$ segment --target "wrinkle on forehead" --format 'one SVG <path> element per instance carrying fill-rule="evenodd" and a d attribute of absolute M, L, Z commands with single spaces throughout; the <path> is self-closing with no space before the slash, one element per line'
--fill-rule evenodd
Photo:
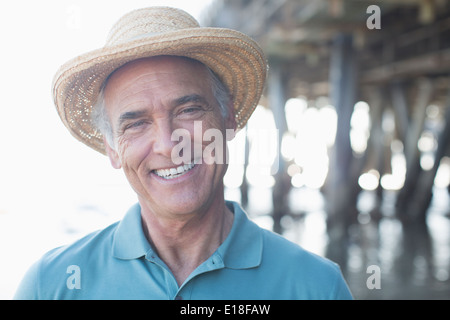
<path fill-rule="evenodd" d="M 142 69 L 146 65 L 156 65 L 156 70 L 159 64 L 164 63 L 168 67 L 172 67 L 172 69 L 178 70 L 179 63 L 182 62 L 186 66 L 190 65 L 191 70 L 195 68 L 197 72 L 202 69 L 206 72 L 207 68 L 203 63 L 196 60 L 185 57 L 175 56 L 157 56 L 155 57 L 144 58 L 132 61 L 119 68 L 112 73 L 107 79 L 104 85 L 105 89 L 110 82 L 114 81 L 113 79 L 123 76 L 125 74 L 137 69 Z M 157 70 L 160 74 L 168 73 L 167 70 Z M 136 77 L 136 80 L 145 75 L 146 74 Z"/>
<path fill-rule="evenodd" d="M 176 74 L 178 77 L 184 73 L 191 74 L 196 74 L 200 78 L 205 79 L 205 85 L 207 84 L 208 74 L 206 66 L 195 60 L 183 57 L 167 56 L 158 56 L 136 60 L 129 63 L 116 70 L 108 79 L 105 85 L 105 100 L 106 104 L 114 103 L 120 105 L 129 97 L 147 91 L 147 86 L 153 86 L 155 89 L 162 77 Z M 139 81 L 140 85 L 135 89 L 131 88 Z M 166 89 L 170 92 L 170 86 Z M 139 103 L 144 101 L 136 101 Z"/>

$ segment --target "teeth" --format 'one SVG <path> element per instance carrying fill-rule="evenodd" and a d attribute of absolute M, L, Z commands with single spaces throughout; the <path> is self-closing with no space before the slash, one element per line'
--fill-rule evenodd
<path fill-rule="evenodd" d="M 190 170 L 194 167 L 194 164 L 185 164 L 187 165 L 183 165 L 176 168 L 164 169 L 156 170 L 152 171 L 159 176 L 166 179 L 172 179 L 180 176 L 184 174 Z"/>

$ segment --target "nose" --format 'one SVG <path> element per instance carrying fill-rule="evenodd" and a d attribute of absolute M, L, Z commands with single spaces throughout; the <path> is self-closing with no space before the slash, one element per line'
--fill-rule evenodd
<path fill-rule="evenodd" d="M 153 145 L 152 149 L 153 153 L 169 158 L 171 157 L 172 148 L 173 149 L 177 142 L 171 140 L 172 133 L 174 129 L 170 121 L 166 120 L 162 120 L 157 122 L 151 138 L 153 141 Z"/>

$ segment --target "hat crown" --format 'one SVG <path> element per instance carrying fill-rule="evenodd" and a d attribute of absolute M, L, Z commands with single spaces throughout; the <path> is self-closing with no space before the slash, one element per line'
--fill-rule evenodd
<path fill-rule="evenodd" d="M 112 27 L 106 41 L 105 47 L 109 47 L 148 36 L 152 36 L 178 30 L 200 27 L 199 23 L 189 14 L 179 9 L 167 7 L 152 7 L 135 10 L 125 15 L 118 21 Z"/>
<path fill-rule="evenodd" d="M 182 56 L 197 60 L 207 66 L 215 73 L 228 89 L 232 98 L 237 129 L 243 128 L 256 106 L 262 94 L 267 70 L 266 60 L 260 46 L 249 37 L 237 31 L 223 28 L 201 27 L 194 18 L 182 10 L 164 7 L 152 7 L 133 11 L 125 15 L 112 27 L 105 46 L 71 59 L 59 68 L 53 79 L 53 96 L 60 118 L 73 136 L 95 150 L 106 154 L 102 132 L 92 120 L 92 111 L 105 80 L 116 70 L 127 63 L 138 59 L 164 55 L 175 56 Z"/>

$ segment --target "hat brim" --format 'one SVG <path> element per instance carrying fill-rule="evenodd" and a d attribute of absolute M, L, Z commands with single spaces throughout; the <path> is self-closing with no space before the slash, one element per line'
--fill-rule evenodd
<path fill-rule="evenodd" d="M 53 79 L 53 97 L 58 113 L 64 124 L 75 138 L 97 151 L 106 154 L 102 135 L 93 124 L 91 120 L 92 105 L 96 102 L 101 87 L 106 78 L 117 69 L 129 62 L 142 58 L 163 55 L 184 56 L 200 61 L 213 70 L 229 89 L 234 105 L 237 128 L 242 129 L 259 102 L 264 86 L 267 69 L 267 64 L 263 53 L 258 45 L 249 37 L 237 31 L 220 28 L 193 28 L 169 32 L 159 35 L 151 35 L 123 43 L 89 52 L 69 61 L 60 68 Z"/>

